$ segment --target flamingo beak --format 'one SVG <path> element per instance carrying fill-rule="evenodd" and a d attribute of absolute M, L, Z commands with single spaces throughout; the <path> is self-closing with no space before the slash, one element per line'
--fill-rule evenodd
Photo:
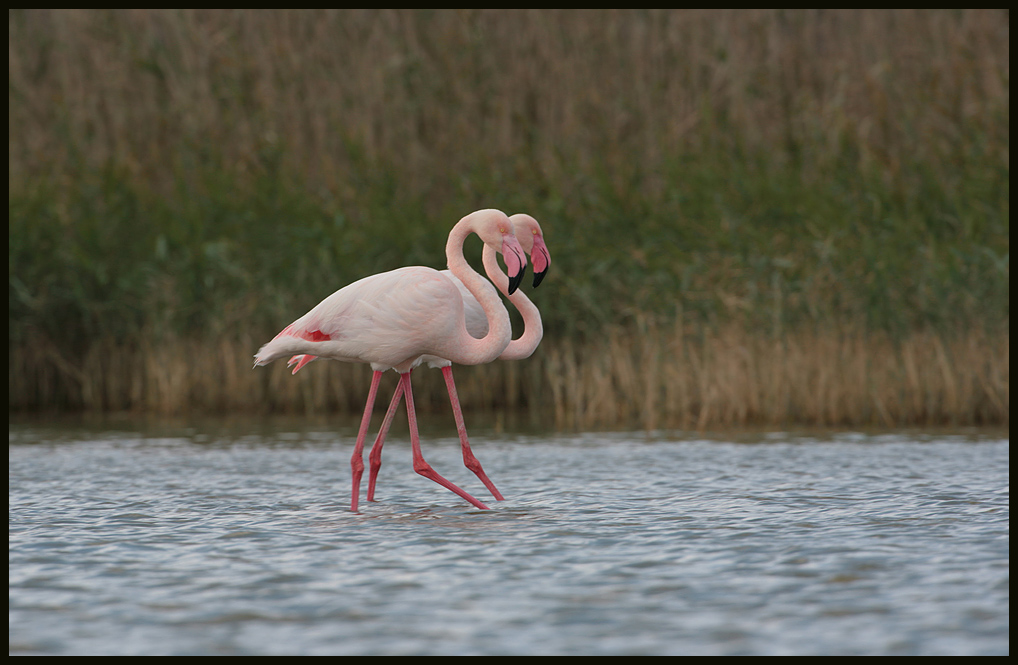
<path fill-rule="evenodd" d="M 507 235 L 503 237 L 502 254 L 506 264 L 509 281 L 508 294 L 512 295 L 520 285 L 524 275 L 526 264 L 526 255 L 515 236 Z"/>
<path fill-rule="evenodd" d="M 534 277 L 533 284 L 534 288 L 538 287 L 549 269 L 551 261 L 550 255 L 541 235 L 534 234 L 534 245 L 531 252 L 531 256 L 534 272 Z"/>

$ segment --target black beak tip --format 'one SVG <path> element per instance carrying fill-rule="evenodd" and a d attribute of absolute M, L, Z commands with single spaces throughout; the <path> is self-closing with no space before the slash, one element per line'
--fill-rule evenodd
<path fill-rule="evenodd" d="M 509 281 L 508 294 L 511 295 L 517 290 L 521 283 L 524 275 L 524 271 L 520 271 L 516 276 L 510 278 Z"/>
<path fill-rule="evenodd" d="M 534 272 L 533 287 L 537 288 L 542 281 L 547 273 L 547 268 L 545 271 L 539 272 Z"/>

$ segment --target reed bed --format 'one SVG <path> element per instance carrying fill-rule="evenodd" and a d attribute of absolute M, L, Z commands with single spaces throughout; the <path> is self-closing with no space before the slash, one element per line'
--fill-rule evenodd
<path fill-rule="evenodd" d="M 778 339 L 767 339 L 736 327 L 715 334 L 690 336 L 677 326 L 646 325 L 639 331 L 612 331 L 597 348 L 580 349 L 565 343 L 547 351 L 546 378 L 554 395 L 555 423 L 572 427 L 609 427 L 621 421 L 650 429 L 667 428 L 698 429 L 749 426 L 876 426 L 881 427 L 1007 424 L 1009 396 L 1009 337 L 973 333 L 950 339 L 932 334 L 916 334 L 897 341 L 883 335 L 804 332 L 787 334 Z"/>
<path fill-rule="evenodd" d="M 365 163 L 398 167 L 400 192 L 433 192 L 479 176 L 477 157 L 502 162 L 501 176 L 556 185 L 562 198 L 582 192 L 582 180 L 602 168 L 649 193 L 663 186 L 659 168 L 687 151 L 766 152 L 775 165 L 795 158 L 814 165 L 841 161 L 846 140 L 860 161 L 871 163 L 893 179 L 919 158 L 948 180 L 955 169 L 944 156 L 975 149 L 995 163 L 1008 151 L 1009 33 L 1007 10 L 734 10 L 283 10 L 12 10 L 9 14 L 9 177 L 16 182 L 44 173 L 78 173 L 117 162 L 131 175 L 175 193 L 178 178 L 202 179 L 201 162 L 220 159 L 222 167 L 252 174 L 273 160 L 286 160 L 288 169 L 339 198 L 355 198 Z M 968 145 L 975 125 L 983 140 Z"/>
<path fill-rule="evenodd" d="M 644 322 L 637 330 L 612 329 L 598 343 L 578 344 L 568 339 L 545 343 L 531 360 L 455 368 L 464 409 L 489 415 L 523 410 L 532 422 L 562 429 L 640 427 L 650 430 L 673 428 L 700 430 L 748 426 L 905 427 L 1009 425 L 1009 336 L 978 331 L 950 337 L 927 333 L 894 340 L 887 335 L 799 332 L 768 340 L 736 326 L 710 335 L 703 331 L 692 334 L 679 326 Z M 11 356 L 10 388 L 12 410 L 25 396 L 28 407 L 44 398 L 48 404 L 95 412 L 129 411 L 160 414 L 273 413 L 356 416 L 363 408 L 371 373 L 368 367 L 319 360 L 292 377 L 282 362 L 252 370 L 249 363 L 255 339 L 238 342 L 181 341 L 159 346 L 145 346 L 127 351 L 115 344 L 95 345 L 79 365 L 68 361 L 54 348 L 36 344 Z M 414 372 L 418 408 L 426 413 L 448 410 L 444 385 L 438 371 L 422 368 Z M 376 408 L 386 408 L 383 396 Z"/>
<path fill-rule="evenodd" d="M 445 236 L 458 218 L 483 206 L 533 214 L 544 226 L 554 268 L 535 298 L 545 318 L 546 341 L 531 361 L 460 370 L 463 397 L 476 409 L 547 409 L 558 426 L 700 426 L 801 421 L 816 424 L 1007 423 L 1009 308 L 1009 15 L 1006 10 L 9 10 L 9 381 L 11 410 L 358 412 L 368 379 L 365 368 L 315 365 L 290 378 L 283 369 L 249 372 L 249 357 L 262 342 L 337 288 L 369 274 L 415 264 L 442 268 Z M 432 371 L 417 378 L 423 408 L 444 403 L 444 389 Z"/>

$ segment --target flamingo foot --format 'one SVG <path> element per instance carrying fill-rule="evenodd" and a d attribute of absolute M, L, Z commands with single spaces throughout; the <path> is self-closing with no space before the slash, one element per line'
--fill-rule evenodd
<path fill-rule="evenodd" d="M 414 463 L 414 471 L 419 474 L 435 482 L 458 495 L 476 507 L 483 510 L 490 510 L 489 507 L 437 473 L 431 466 L 422 460 Z"/>

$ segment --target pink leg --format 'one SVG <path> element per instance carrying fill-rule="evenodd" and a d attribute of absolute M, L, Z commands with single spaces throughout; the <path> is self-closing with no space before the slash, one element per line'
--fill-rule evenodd
<path fill-rule="evenodd" d="M 369 455 L 370 468 L 369 473 L 369 480 L 367 496 L 367 501 L 374 501 L 374 493 L 377 476 L 380 471 L 382 447 L 403 395 L 403 384 L 399 381 L 376 439 Z"/>
<path fill-rule="evenodd" d="M 364 443 L 367 433 L 382 372 L 374 371 L 370 388 L 360 426 L 354 452 L 351 459 L 352 483 L 351 512 L 357 512 L 358 508 L 360 482 L 364 468 L 362 454 Z"/>
<path fill-rule="evenodd" d="M 413 467 L 415 472 L 428 478 L 457 494 L 473 505 L 487 511 L 488 507 L 437 473 L 424 459 L 421 451 L 409 372 L 400 375 L 403 388 L 403 392 L 407 405 L 407 411 L 410 429 L 413 460 Z"/>
<path fill-rule="evenodd" d="M 480 463 L 473 454 L 469 444 L 460 404 L 452 373 L 452 366 L 444 366 L 441 370 L 445 379 L 461 444 L 464 465 L 473 472 L 485 485 L 497 501 L 505 500 L 493 483 L 487 476 Z"/>

